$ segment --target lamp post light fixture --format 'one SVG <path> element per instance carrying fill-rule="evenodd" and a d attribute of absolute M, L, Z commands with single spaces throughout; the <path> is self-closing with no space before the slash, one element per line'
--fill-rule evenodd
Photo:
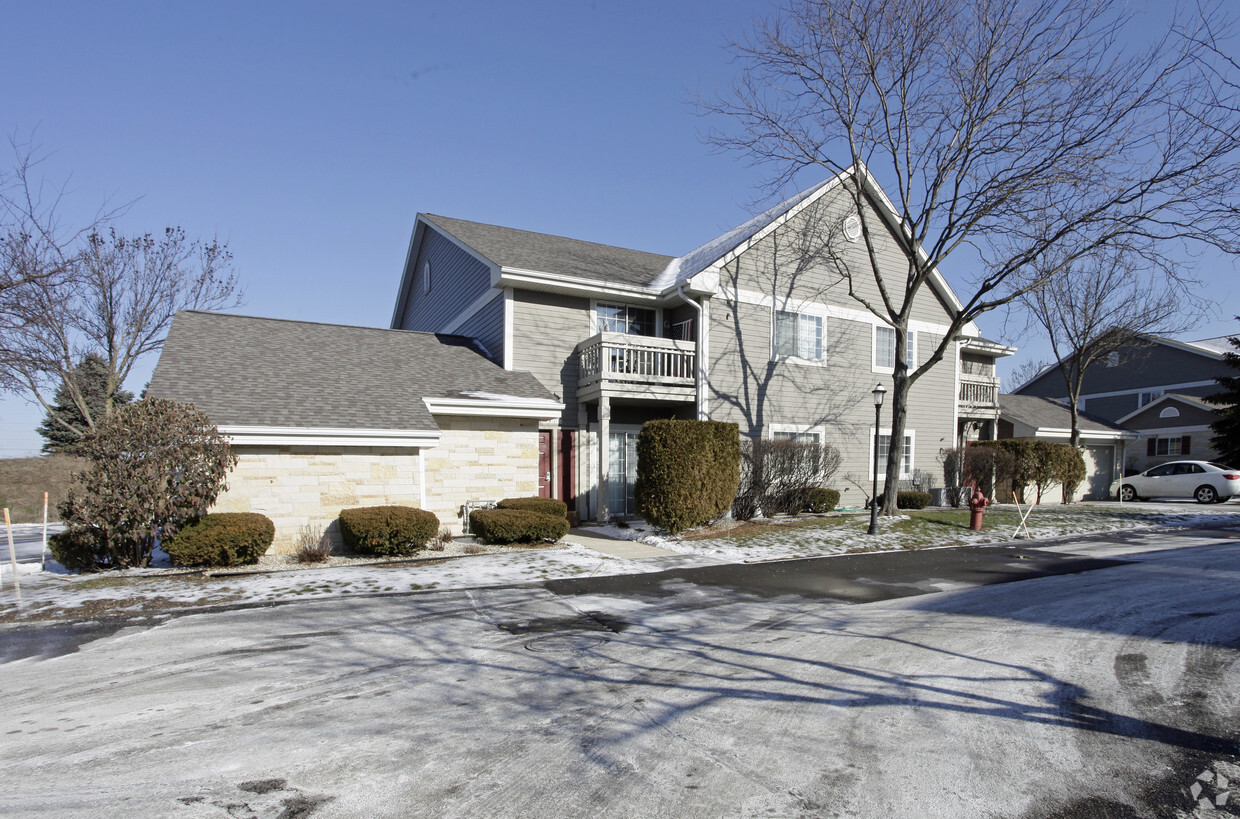
<path fill-rule="evenodd" d="M 872 391 L 873 400 L 875 407 L 875 421 L 874 448 L 872 484 L 871 513 L 868 534 L 875 535 L 879 533 L 877 519 L 877 497 L 880 424 L 881 410 L 886 390 L 880 381 Z"/>

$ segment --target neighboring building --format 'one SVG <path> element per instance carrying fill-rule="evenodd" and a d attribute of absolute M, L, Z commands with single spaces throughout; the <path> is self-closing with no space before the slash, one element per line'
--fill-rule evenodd
<path fill-rule="evenodd" d="M 530 374 L 503 370 L 479 353 L 473 340 L 464 337 L 185 311 L 177 313 L 147 391 L 149 395 L 196 404 L 231 441 L 239 461 L 213 511 L 260 512 L 276 523 L 275 551 L 291 551 L 302 525 L 330 525 L 342 508 L 396 504 L 427 508 L 459 532 L 461 508 L 469 500 L 533 495 L 539 491 L 539 423 L 560 418 L 564 407 Z"/>
<path fill-rule="evenodd" d="M 540 451 L 550 467 L 545 492 L 563 500 L 582 520 L 632 514 L 636 437 L 642 423 L 653 418 L 693 418 L 737 422 L 743 436 L 816 440 L 839 447 L 845 461 L 834 481 L 847 503 L 860 503 L 863 492 L 848 479 L 868 486 L 876 432 L 883 465 L 890 432 L 875 428 L 870 392 L 877 381 L 890 385 L 894 356 L 894 333 L 850 295 L 838 269 L 869 270 L 854 206 L 836 177 L 825 181 L 683 256 L 672 257 L 427 214 L 417 215 L 391 327 L 474 337 L 490 359 L 507 370 L 531 372 L 564 406 L 561 414 L 540 424 Z M 938 453 L 967 439 L 995 437 L 999 386 L 993 361 L 1015 350 L 980 338 L 973 324 L 949 342 L 944 360 L 913 387 L 902 449 L 901 478 L 922 478 L 927 487 L 941 483 Z M 937 271 L 915 301 L 907 349 L 916 363 L 924 362 L 944 337 L 950 320 L 962 306 Z M 894 210 L 881 191 L 869 190 L 870 223 L 887 227 L 875 240 L 877 254 L 897 283 L 907 275 L 909 246 L 900 232 Z M 868 274 L 854 281 L 858 294 L 873 301 L 881 297 Z"/>
<path fill-rule="evenodd" d="M 1177 460 L 1191 460 L 1214 461 L 1218 456 L 1210 443 L 1213 434 L 1210 425 L 1217 419 L 1216 406 L 1208 403 L 1195 396 L 1168 392 L 1118 420 L 1120 424 L 1138 431 L 1141 439 L 1137 445 L 1130 448 L 1125 463 L 1125 472 L 1139 472 L 1163 462 Z"/>
<path fill-rule="evenodd" d="M 1116 478 L 1138 435 L 1122 426 L 1081 412 L 1077 418 L 1087 478 L 1078 491 L 1084 499 L 1099 500 L 1108 498 L 1110 484 Z M 1060 443 L 1070 443 L 1071 423 L 1070 409 L 1067 404 L 1036 396 L 1005 394 L 1000 396 L 999 439 L 1034 439 Z"/>
<path fill-rule="evenodd" d="M 1143 470 L 1158 463 L 1177 459 L 1210 460 L 1217 456 L 1209 444 L 1215 407 L 1200 399 L 1220 391 L 1216 378 L 1235 373 L 1224 361 L 1224 353 L 1230 349 L 1227 336 L 1186 342 L 1146 335 L 1106 361 L 1095 365 L 1086 372 L 1079 402 L 1080 409 L 1096 417 L 1120 425 L 1137 433 L 1140 440 L 1128 447 L 1123 467 L 1127 472 Z M 1023 395 L 1047 397 L 1062 402 L 1068 401 L 1066 382 L 1056 366 L 1050 366 L 1012 392 Z"/>

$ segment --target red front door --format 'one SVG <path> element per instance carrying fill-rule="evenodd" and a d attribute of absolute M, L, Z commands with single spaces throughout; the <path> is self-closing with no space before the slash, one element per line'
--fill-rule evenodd
<path fill-rule="evenodd" d="M 538 489 L 539 497 L 552 497 L 551 469 L 552 459 L 552 430 L 539 430 L 539 466 Z"/>

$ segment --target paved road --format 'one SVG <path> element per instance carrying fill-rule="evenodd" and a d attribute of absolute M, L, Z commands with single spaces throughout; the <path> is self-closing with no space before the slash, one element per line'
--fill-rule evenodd
<path fill-rule="evenodd" d="M 1218 774 L 1240 781 L 1240 542 L 1234 532 L 1188 532 L 1043 545 L 1029 558 L 943 556 L 933 579 L 910 578 L 910 565 L 845 564 L 737 569 L 734 578 L 669 572 L 641 589 L 557 584 L 339 601 L 25 630 L 28 657 L 3 663 L 7 732 L 0 759 L 10 783 L 0 793 L 0 815 L 273 815 L 618 816 L 1163 816 L 1192 811 L 1197 799 L 1219 795 Z M 798 580 L 816 572 L 835 581 Z"/>
<path fill-rule="evenodd" d="M 36 563 L 42 561 L 43 533 L 42 524 L 15 524 L 13 528 L 13 536 L 14 550 L 19 563 Z M 10 558 L 8 548 L 7 534 L 0 530 L 0 562 L 8 562 Z M 49 524 L 48 531 L 49 537 L 64 528 L 59 524 Z"/>

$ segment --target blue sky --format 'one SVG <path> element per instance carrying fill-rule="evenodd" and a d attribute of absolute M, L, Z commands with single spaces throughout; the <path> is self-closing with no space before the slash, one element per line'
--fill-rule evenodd
<path fill-rule="evenodd" d="M 246 290 L 246 314 L 386 327 L 416 212 L 427 211 L 677 256 L 746 219 L 769 171 L 712 151 L 699 137 L 710 123 L 696 115 L 689 99 L 726 87 L 736 70 L 722 44 L 769 6 L 764 0 L 678 0 L 471 2 L 446 3 L 7 3 L 0 42 L 5 87 L 0 96 L 0 122 L 6 134 L 34 140 L 52 155 L 43 167 L 52 180 L 70 179 L 64 217 L 87 219 L 103 202 L 134 202 L 119 222 L 126 231 L 155 231 L 179 223 L 192 235 L 228 242 Z M 11 396 L 0 404 L 0 458 L 31 454 L 42 444 L 34 431 L 43 411 Z M 1240 300 L 1233 263 L 1208 259 L 1198 274 L 1210 281 L 1220 312 L 1192 337 L 1235 332 Z M 153 356 L 127 386 L 140 391 L 154 365 Z M 1000 320 L 983 321 L 984 333 L 1001 336 Z"/>

